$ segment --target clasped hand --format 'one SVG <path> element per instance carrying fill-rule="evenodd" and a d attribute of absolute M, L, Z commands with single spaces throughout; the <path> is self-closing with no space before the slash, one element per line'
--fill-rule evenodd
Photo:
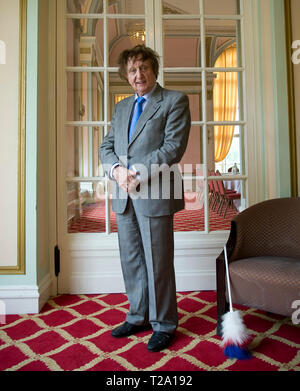
<path fill-rule="evenodd" d="M 134 191 L 140 182 L 137 178 L 137 172 L 126 168 L 121 166 L 117 166 L 113 171 L 113 174 L 112 174 L 117 182 L 118 186 L 128 193 L 128 194 Z"/>

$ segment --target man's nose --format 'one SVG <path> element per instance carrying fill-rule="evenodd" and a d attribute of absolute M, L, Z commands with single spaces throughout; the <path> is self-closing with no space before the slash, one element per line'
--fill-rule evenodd
<path fill-rule="evenodd" d="M 141 77 L 142 73 L 140 69 L 137 69 L 136 74 L 137 78 L 139 79 Z"/>

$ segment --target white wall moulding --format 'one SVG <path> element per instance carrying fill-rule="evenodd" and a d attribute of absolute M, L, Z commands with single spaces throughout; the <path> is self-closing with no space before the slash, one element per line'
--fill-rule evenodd
<path fill-rule="evenodd" d="M 105 237 L 105 240 L 95 240 L 96 234 L 82 234 L 85 235 L 84 241 L 76 235 L 69 237 L 68 250 L 61 255 L 66 261 L 61 264 L 61 272 L 65 277 L 60 282 L 60 286 L 59 293 L 82 294 L 113 293 L 125 292 L 121 268 L 116 234 L 112 234 Z M 225 242 L 228 240 L 229 231 L 219 231 L 207 234 L 196 232 L 185 232 L 175 233 L 175 259 L 176 281 L 177 291 L 208 290 L 215 290 L 216 286 L 216 259 L 221 252 Z M 99 262 L 101 265 L 101 271 L 99 271 Z M 67 262 L 72 259 L 72 263 Z"/>
<path fill-rule="evenodd" d="M 1 44 L 1 61 L 5 60 L 6 65 L 1 68 L 1 75 L 0 110 L 3 129 L 10 129 L 6 133 L 6 143 L 2 143 L 1 156 L 5 164 L 0 163 L 4 170 L 1 174 L 2 182 L 7 184 L 2 193 L 2 197 L 0 210 L 3 227 L 0 222 L 1 235 L 0 275 L 25 274 L 25 97 L 26 75 L 26 49 L 27 29 L 26 25 L 27 15 L 27 0 L 15 0 L 8 3 L 4 0 L 0 0 L 1 17 L 0 27 L 1 39 L 4 33 L 9 34 L 5 40 L 5 45 Z M 3 55 L 3 48 L 7 51 Z M 5 163 L 10 159 L 10 164 Z"/>
<path fill-rule="evenodd" d="M 44 278 L 39 285 L 6 285 L 0 286 L 0 302 L 5 304 L 5 315 L 18 314 L 34 314 L 38 313 L 46 303 L 51 295 L 53 280 L 49 273 Z"/>
<path fill-rule="evenodd" d="M 0 286 L 0 300 L 4 302 L 6 307 L 6 315 L 15 314 L 38 313 L 39 309 L 38 300 L 39 299 L 38 288 L 37 286 L 16 286 L 11 285 L 7 286 Z"/>

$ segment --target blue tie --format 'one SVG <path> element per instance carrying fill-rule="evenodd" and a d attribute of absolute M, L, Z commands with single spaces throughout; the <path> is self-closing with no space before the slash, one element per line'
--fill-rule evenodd
<path fill-rule="evenodd" d="M 137 102 L 137 107 L 134 111 L 131 122 L 129 132 L 129 142 L 130 142 L 132 134 L 135 128 L 137 122 L 139 118 L 142 113 L 143 109 L 143 103 L 145 102 L 145 98 L 143 97 L 138 97 L 135 101 L 135 105 Z"/>

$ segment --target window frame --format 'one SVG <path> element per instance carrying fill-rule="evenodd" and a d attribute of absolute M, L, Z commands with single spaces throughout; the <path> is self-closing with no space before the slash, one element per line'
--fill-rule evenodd
<path fill-rule="evenodd" d="M 240 0 L 241 6 L 241 11 L 239 15 L 204 15 L 203 10 L 204 0 L 199 0 L 200 9 L 200 13 L 196 15 L 181 14 L 177 15 L 163 14 L 162 9 L 162 0 L 145 1 L 145 15 L 135 14 L 107 14 L 108 2 L 103 0 L 103 14 L 66 14 L 66 19 L 103 19 L 104 45 L 104 65 L 101 67 L 87 66 L 83 67 L 79 66 L 68 66 L 64 64 L 65 72 L 102 72 L 104 76 L 104 114 L 103 121 L 64 121 L 64 127 L 73 126 L 103 127 L 105 135 L 109 130 L 110 125 L 109 116 L 110 97 L 109 92 L 109 73 L 117 73 L 117 68 L 109 66 L 108 51 L 108 39 L 107 26 L 109 18 L 145 19 L 146 33 L 146 44 L 153 47 L 159 54 L 164 64 L 162 20 L 191 19 L 199 18 L 200 22 L 201 56 L 201 62 L 204 66 L 191 68 L 187 67 L 161 67 L 158 82 L 164 87 L 164 73 L 180 72 L 178 73 L 191 72 L 201 73 L 202 77 L 202 121 L 192 121 L 192 125 L 201 127 L 203 134 L 204 146 L 203 150 L 204 154 L 203 162 L 207 162 L 207 149 L 208 127 L 216 125 L 238 125 L 246 136 L 240 138 L 243 143 L 242 149 L 244 150 L 243 159 L 240 163 L 244 167 L 240 175 L 230 176 L 232 180 L 241 180 L 244 184 L 245 200 L 244 207 L 248 207 L 248 181 L 249 177 L 247 167 L 247 157 L 248 155 L 246 137 L 247 139 L 247 120 L 246 115 L 247 95 L 245 69 L 246 71 L 244 50 L 242 50 L 241 62 L 241 66 L 234 68 L 217 68 L 205 66 L 206 62 L 205 45 L 205 20 L 213 19 L 224 20 L 239 20 L 241 33 L 241 46 L 245 49 L 244 38 L 244 6 L 245 0 Z M 206 109 L 207 83 L 207 73 L 212 72 L 239 72 L 242 76 L 242 95 L 240 104 L 244 105 L 244 119 L 240 121 L 224 122 L 208 121 Z M 105 181 L 106 216 L 105 233 L 110 235 L 111 231 L 110 211 L 109 182 L 108 177 L 69 177 L 65 178 L 65 183 L 82 181 L 98 182 L 100 179 Z M 208 181 L 212 179 L 208 174 L 207 164 L 204 164 L 204 175 L 194 177 L 195 180 L 204 181 L 204 206 L 205 226 L 204 231 L 199 232 L 206 234 L 210 233 L 209 218 L 209 209 L 208 196 L 209 192 Z M 219 180 L 229 179 L 221 176 Z"/>

